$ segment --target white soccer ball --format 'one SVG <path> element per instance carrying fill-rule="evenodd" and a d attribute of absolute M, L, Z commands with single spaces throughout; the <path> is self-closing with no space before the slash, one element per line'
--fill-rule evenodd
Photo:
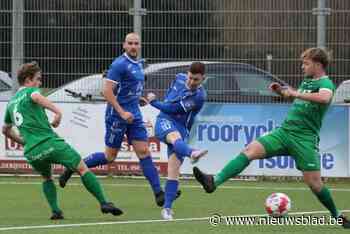
<path fill-rule="evenodd" d="M 281 217 L 287 215 L 287 214 L 291 207 L 291 201 L 289 197 L 286 194 L 282 193 L 273 193 L 269 196 L 268 196 L 265 202 L 265 209 L 270 216 L 277 217 Z"/>

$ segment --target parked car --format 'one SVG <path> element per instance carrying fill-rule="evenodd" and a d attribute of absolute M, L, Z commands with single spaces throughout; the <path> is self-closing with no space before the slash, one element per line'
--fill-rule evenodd
<path fill-rule="evenodd" d="M 207 102 L 221 102 L 244 103 L 265 103 L 281 102 L 281 98 L 268 89 L 269 83 L 276 82 L 283 84 L 286 83 L 271 74 L 252 65 L 241 63 L 217 62 L 204 62 L 206 65 L 206 79 L 203 84 L 207 92 Z M 145 71 L 145 75 L 147 80 L 145 84 L 145 92 L 150 91 L 155 92 L 158 96 L 163 96 L 176 74 L 180 72 L 187 72 L 189 65 L 193 62 L 170 62 L 150 65 Z"/>
<path fill-rule="evenodd" d="M 8 73 L 1 71 L 0 72 L 0 101 L 8 101 L 12 95 L 12 80 L 8 74 Z"/>
<path fill-rule="evenodd" d="M 224 102 L 247 103 L 265 103 L 282 102 L 281 98 L 277 95 L 273 93 L 268 89 L 268 85 L 273 82 L 284 84 L 284 82 L 271 74 L 252 65 L 243 63 L 209 62 L 204 62 L 206 65 L 206 79 L 203 85 L 207 90 L 207 102 Z M 69 83 L 61 87 L 49 94 L 49 98 L 54 101 L 74 102 L 81 101 L 104 101 L 101 91 L 103 84 L 102 74 L 94 74 Z M 149 92 L 153 92 L 162 97 L 177 73 L 183 72 L 187 72 L 189 65 L 193 62 L 171 62 L 152 64 L 145 68 L 145 93 Z"/>
<path fill-rule="evenodd" d="M 89 76 L 83 77 L 77 80 L 72 81 L 48 93 L 48 97 L 51 101 L 58 102 L 70 102 L 93 101 L 105 101 L 105 100 L 102 94 L 103 83 L 102 74 L 94 74 Z"/>
<path fill-rule="evenodd" d="M 339 104 L 346 103 L 350 103 L 350 80 L 345 80 L 340 84 L 336 90 L 336 91 L 332 100 L 333 104 Z"/>

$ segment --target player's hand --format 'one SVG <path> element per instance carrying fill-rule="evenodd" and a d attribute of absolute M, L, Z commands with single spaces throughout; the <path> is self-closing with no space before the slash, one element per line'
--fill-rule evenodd
<path fill-rule="evenodd" d="M 277 93 L 281 91 L 282 87 L 279 83 L 275 82 L 274 82 L 270 84 L 269 87 L 270 90 Z"/>
<path fill-rule="evenodd" d="M 140 97 L 139 100 L 139 105 L 142 107 L 149 104 L 149 100 L 148 102 L 147 98 L 143 97 Z"/>
<path fill-rule="evenodd" d="M 128 112 L 123 112 L 122 114 L 121 112 L 121 117 L 126 121 L 128 122 L 126 123 L 130 123 L 129 124 L 133 122 L 134 117 L 132 113 Z"/>
<path fill-rule="evenodd" d="M 147 94 L 147 98 L 148 102 L 151 102 L 157 98 L 157 96 L 153 93 L 151 92 Z"/>
<path fill-rule="evenodd" d="M 282 90 L 283 96 L 289 98 L 289 97 L 296 98 L 299 96 L 299 92 L 296 90 L 290 87 L 286 88 L 288 89 Z"/>
<path fill-rule="evenodd" d="M 60 123 L 62 118 L 62 114 L 60 113 L 56 114 L 55 115 L 53 121 L 51 123 L 52 127 L 56 128 L 58 127 Z"/>
<path fill-rule="evenodd" d="M 280 84 L 276 82 L 274 82 L 269 85 L 269 89 L 273 92 L 281 96 L 286 98 L 291 96 L 289 94 L 287 91 L 289 88 L 288 86 L 283 86 Z"/>

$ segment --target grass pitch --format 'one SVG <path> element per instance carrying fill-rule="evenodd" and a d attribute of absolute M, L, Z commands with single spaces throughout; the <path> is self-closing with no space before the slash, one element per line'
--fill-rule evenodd
<path fill-rule="evenodd" d="M 155 205 L 153 195 L 146 181 L 142 179 L 120 179 L 112 178 L 100 179 L 108 198 L 125 211 L 124 215 L 117 217 L 102 214 L 96 201 L 83 187 L 78 178 L 72 179 L 65 189 L 58 188 L 59 204 L 65 215 L 65 220 L 59 221 L 49 221 L 50 211 L 41 191 L 41 180 L 36 178 L 0 177 L 0 198 L 1 202 L 0 209 L 0 233 L 30 233 L 35 234 L 48 233 L 53 234 L 102 233 L 106 234 L 113 233 L 149 233 L 153 234 L 164 233 L 189 233 L 193 234 L 218 233 L 302 233 L 333 234 L 347 232 L 342 227 L 331 225 L 227 225 L 223 222 L 215 226 L 210 225 L 208 218 L 214 214 L 227 215 L 265 215 L 264 206 L 265 199 L 271 192 L 284 192 L 292 199 L 292 212 L 303 212 L 320 211 L 313 216 L 324 215 L 328 216 L 328 212 L 322 213 L 325 209 L 302 182 L 251 182 L 229 181 L 212 194 L 206 194 L 196 181 L 180 180 L 181 197 L 174 203 L 175 221 L 167 222 L 162 221 L 160 215 L 160 208 Z M 343 182 L 326 183 L 332 189 L 332 193 L 338 207 L 343 210 L 350 210 L 350 204 L 348 200 L 350 193 L 350 184 Z"/>

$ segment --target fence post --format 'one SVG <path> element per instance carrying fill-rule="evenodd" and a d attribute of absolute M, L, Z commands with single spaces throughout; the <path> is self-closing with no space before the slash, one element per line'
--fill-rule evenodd
<path fill-rule="evenodd" d="M 16 71 L 21 64 L 23 63 L 24 53 L 24 22 L 23 18 L 24 16 L 24 0 L 13 0 L 12 19 L 12 47 L 11 70 L 11 75 L 13 84 L 12 89 L 13 95 L 19 87 L 17 79 Z"/>
<path fill-rule="evenodd" d="M 324 48 L 326 48 L 326 16 L 331 14 L 331 10 L 330 8 L 326 8 L 326 0 L 318 0 L 318 7 L 313 9 L 313 14 L 316 15 L 317 15 L 317 47 Z"/>
<path fill-rule="evenodd" d="M 142 16 L 145 15 L 146 15 L 146 9 L 144 8 L 142 8 L 142 0 L 134 0 L 134 8 L 130 9 L 129 10 L 129 14 L 132 15 L 133 15 L 133 29 L 140 37 L 141 43 L 142 41 Z M 140 52 L 139 57 L 142 57 L 142 52 Z"/>

